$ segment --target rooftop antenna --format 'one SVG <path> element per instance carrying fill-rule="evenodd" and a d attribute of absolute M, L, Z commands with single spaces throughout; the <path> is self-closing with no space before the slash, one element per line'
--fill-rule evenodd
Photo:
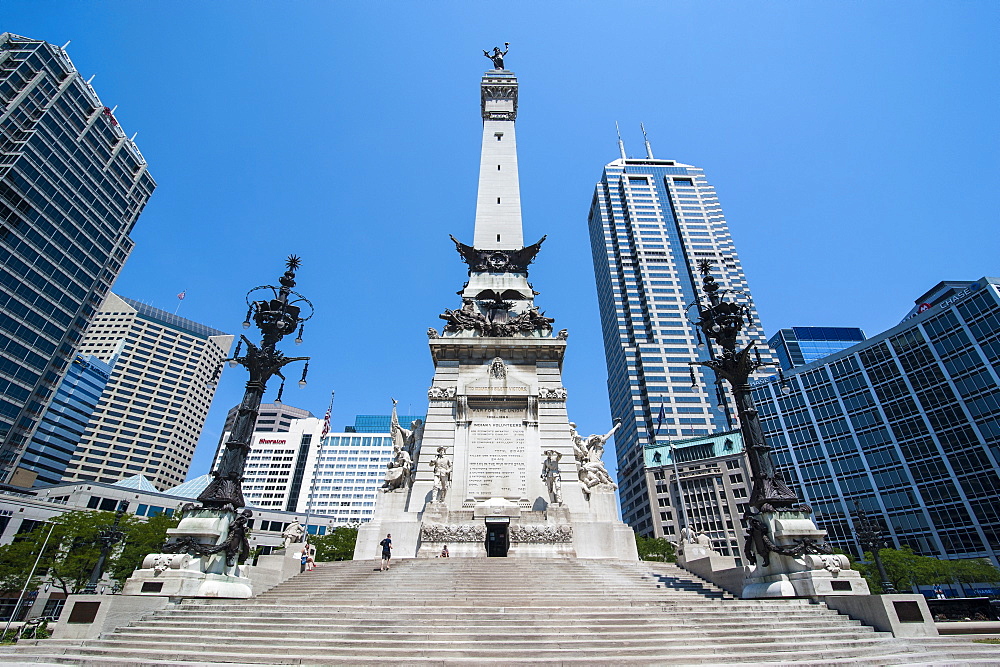
<path fill-rule="evenodd" d="M 72 40 L 68 41 L 61 47 L 61 50 L 65 51 L 66 48 L 70 45 L 71 41 Z"/>
<path fill-rule="evenodd" d="M 626 159 L 626 154 L 625 149 L 620 133 L 618 122 L 615 122 L 616 127 L 616 131 L 618 138 L 618 145 L 620 152 L 621 157 L 623 160 Z"/>
<path fill-rule="evenodd" d="M 644 139 L 647 159 L 652 159 L 654 158 L 649 140 L 648 139 L 643 123 L 640 123 L 640 125 Z"/>

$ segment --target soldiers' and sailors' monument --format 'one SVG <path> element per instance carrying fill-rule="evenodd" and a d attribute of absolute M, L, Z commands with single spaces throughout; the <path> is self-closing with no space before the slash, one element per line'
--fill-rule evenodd
<path fill-rule="evenodd" d="M 632 531 L 618 519 L 613 483 L 600 458 L 612 432 L 585 437 L 568 421 L 561 371 L 568 338 L 566 330 L 554 331 L 553 322 L 534 303 L 535 292 L 528 280 L 528 269 L 545 239 L 526 246 L 523 239 L 515 132 L 519 88 L 515 74 L 503 68 L 506 51 L 483 52 L 495 65 L 481 80 L 482 148 L 473 245 L 453 240 L 469 271 L 458 308 L 443 311 L 444 331 L 427 330 L 434 369 L 426 424 L 393 425 L 395 451 L 373 520 L 360 528 L 355 559 L 376 558 L 379 541 L 391 532 L 395 557 L 434 557 L 447 545 L 452 556 L 564 557 L 638 559 Z"/>

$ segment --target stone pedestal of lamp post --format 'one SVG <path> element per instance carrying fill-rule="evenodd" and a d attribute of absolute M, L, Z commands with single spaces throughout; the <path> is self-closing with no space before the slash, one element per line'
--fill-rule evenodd
<path fill-rule="evenodd" d="M 766 554 L 757 556 L 757 563 L 746 567 L 742 598 L 789 597 L 811 597 L 831 595 L 870 595 L 866 581 L 859 572 L 851 570 L 847 556 L 830 553 L 815 553 L 814 545 L 822 545 L 827 532 L 818 528 L 806 512 L 789 511 L 785 512 L 762 512 L 751 520 L 760 523 L 761 529 L 753 532 L 754 540 L 761 542 L 758 554 L 766 548 Z"/>
<path fill-rule="evenodd" d="M 230 510 L 197 509 L 188 511 L 177 527 L 168 530 L 168 538 L 175 544 L 185 544 L 188 552 L 174 553 L 156 553 L 147 555 L 142 564 L 125 583 L 122 593 L 128 595 L 187 597 L 250 598 L 253 594 L 250 578 L 244 572 L 245 567 L 238 564 L 238 544 L 241 516 Z"/>

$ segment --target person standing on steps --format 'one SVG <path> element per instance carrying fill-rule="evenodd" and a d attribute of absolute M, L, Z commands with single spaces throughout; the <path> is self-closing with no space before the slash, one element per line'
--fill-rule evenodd
<path fill-rule="evenodd" d="M 391 557 L 391 551 L 392 547 L 391 534 L 387 534 L 386 538 L 380 542 L 380 546 L 382 547 L 380 571 L 385 571 L 389 569 L 389 564 Z"/>

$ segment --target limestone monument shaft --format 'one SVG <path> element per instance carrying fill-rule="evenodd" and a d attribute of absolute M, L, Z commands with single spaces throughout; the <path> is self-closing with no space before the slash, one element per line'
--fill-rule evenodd
<path fill-rule="evenodd" d="M 866 583 L 859 573 L 851 570 L 846 556 L 836 555 L 824 541 L 826 531 L 818 529 L 810 517 L 812 511 L 787 485 L 771 459 L 770 448 L 763 435 L 758 414 L 750 396 L 749 378 L 751 374 L 767 364 L 753 351 L 754 341 L 738 351 L 738 337 L 751 311 L 749 304 L 738 301 L 740 293 L 733 292 L 730 299 L 713 277 L 710 260 L 700 260 L 704 296 L 690 306 L 697 308 L 697 325 L 709 342 L 710 360 L 690 363 L 709 367 L 718 378 L 728 381 L 733 393 L 752 476 L 752 490 L 745 519 L 748 527 L 744 552 L 749 563 L 742 597 L 747 598 L 831 595 L 867 595 L 869 591 Z M 692 383 L 696 379 L 692 367 Z"/>
<path fill-rule="evenodd" d="M 124 594 L 246 598 L 252 595 L 250 580 L 242 574 L 239 563 L 249 552 L 248 534 L 250 510 L 239 511 L 245 504 L 241 486 L 253 430 L 267 383 L 275 375 L 283 380 L 277 396 L 280 401 L 285 379 L 280 369 L 293 361 L 306 361 L 299 384 L 305 386 L 309 357 L 286 357 L 276 346 L 284 337 L 298 329 L 296 344 L 301 343 L 304 324 L 313 314 L 312 302 L 292 290 L 296 286 L 295 273 L 301 263 L 300 257 L 292 255 L 285 261 L 286 270 L 279 280 L 279 286 L 267 285 L 253 288 L 246 296 L 248 311 L 242 327 L 250 328 L 251 318 L 262 334 L 259 346 L 243 335 L 232 359 L 227 360 L 232 366 L 243 365 L 250 376 L 228 441 L 212 480 L 198 498 L 200 505 L 189 504 L 183 510 L 183 518 L 176 528 L 168 530 L 168 541 L 161 553 L 148 555 L 139 570 L 125 583 Z M 301 534 L 286 536 L 286 543 L 301 541 Z M 245 343 L 247 352 L 241 356 L 240 351 Z"/>
<path fill-rule="evenodd" d="M 428 329 L 430 353 L 435 366 L 426 424 L 414 427 L 407 438 L 400 429 L 400 443 L 389 467 L 373 520 L 360 528 L 355 558 L 375 558 L 380 538 L 393 534 L 394 557 L 435 557 L 447 544 L 451 557 L 502 556 L 535 556 L 637 559 L 632 531 L 618 520 L 613 485 L 599 458 L 611 434 L 582 439 L 569 424 L 561 372 L 569 334 L 564 330 L 554 333 L 553 322 L 534 302 L 536 293 L 527 274 L 545 238 L 526 246 L 523 239 L 515 129 L 518 106 L 518 82 L 514 73 L 503 68 L 506 50 L 483 51 L 496 67 L 484 73 L 479 87 L 483 132 L 473 244 L 467 245 L 451 237 L 469 272 L 457 307 L 442 312 L 443 330 Z"/>

